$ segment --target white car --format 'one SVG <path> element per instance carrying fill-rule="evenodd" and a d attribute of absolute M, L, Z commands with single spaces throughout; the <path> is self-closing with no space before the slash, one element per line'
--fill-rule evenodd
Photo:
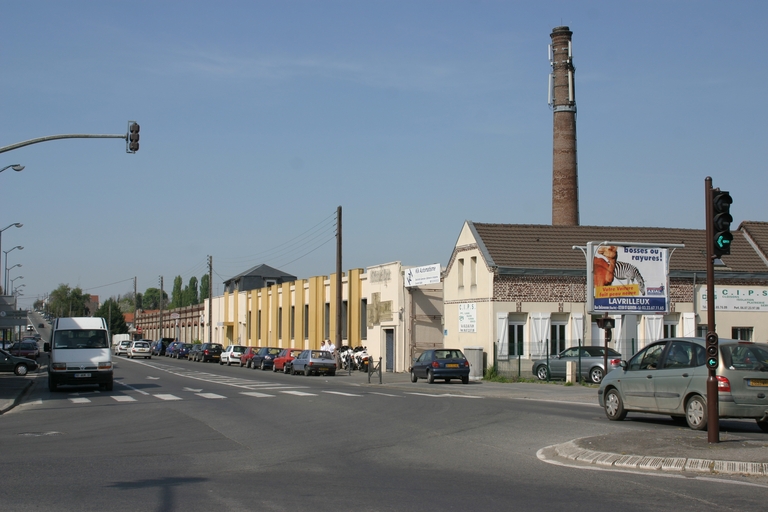
<path fill-rule="evenodd" d="M 127 355 L 128 353 L 128 349 L 130 346 L 132 342 L 129 340 L 124 340 L 119 343 L 119 344 L 115 346 L 114 351 L 114 355 L 118 356 L 121 355 Z"/>
<path fill-rule="evenodd" d="M 130 359 L 136 357 L 142 357 L 147 359 L 151 359 L 150 344 L 149 342 L 141 340 L 136 340 L 138 341 L 129 342 L 130 344 L 127 350 L 127 357 Z"/>
<path fill-rule="evenodd" d="M 247 348 L 239 345 L 230 345 L 222 353 L 219 361 L 220 365 L 227 364 L 228 366 L 232 364 L 238 364 L 239 366 L 241 356 Z"/>

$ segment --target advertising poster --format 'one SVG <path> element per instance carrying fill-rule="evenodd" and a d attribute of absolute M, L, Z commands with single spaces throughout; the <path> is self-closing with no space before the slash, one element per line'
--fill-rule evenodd
<path fill-rule="evenodd" d="M 608 245 L 599 245 L 592 248 L 591 268 L 593 291 L 593 313 L 639 314 L 654 313 L 667 313 L 669 306 L 668 277 L 668 249 L 662 248 Z"/>
<path fill-rule="evenodd" d="M 762 312 L 768 312 L 768 288 L 765 287 L 715 286 L 715 309 L 721 311 Z M 701 286 L 698 291 L 699 297 L 698 302 L 702 311 L 706 311 L 708 307 L 707 294 L 706 286 Z"/>
<path fill-rule="evenodd" d="M 459 332 L 470 333 L 476 332 L 476 303 L 466 303 L 464 304 L 459 304 Z"/>

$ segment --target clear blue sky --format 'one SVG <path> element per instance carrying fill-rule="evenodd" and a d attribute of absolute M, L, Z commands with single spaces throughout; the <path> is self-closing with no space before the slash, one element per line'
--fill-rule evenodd
<path fill-rule="evenodd" d="M 10 277 L 24 276 L 22 307 L 64 283 L 104 298 L 132 291 L 134 275 L 141 293 L 163 275 L 169 292 L 175 275 L 202 277 L 209 253 L 214 258 L 216 294 L 222 293 L 222 280 L 264 262 L 302 278 L 335 272 L 333 213 L 343 206 L 344 270 L 400 260 L 407 265 L 446 264 L 463 222 L 551 224 L 552 114 L 547 104 L 547 49 L 552 28 L 566 24 L 572 29 L 577 95 L 581 224 L 704 228 L 704 177 L 732 193 L 734 220 L 766 220 L 766 138 L 768 63 L 764 56 L 768 1 L 521 2 L 505 1 L 124 1 L 2 1 L 2 78 L 0 145 L 61 133 L 125 134 L 128 119 L 141 123 L 140 151 L 131 156 L 120 139 L 51 141 L 0 154 L 0 166 L 23 163 L 25 171 L 1 173 L 0 229 L 17 221 L 25 225 L 2 232 L 2 249 L 25 246 L 9 253 Z"/>

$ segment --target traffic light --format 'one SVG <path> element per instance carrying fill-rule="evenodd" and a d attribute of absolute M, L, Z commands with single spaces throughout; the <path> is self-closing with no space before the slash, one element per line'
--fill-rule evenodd
<path fill-rule="evenodd" d="M 129 124 L 129 132 L 127 138 L 127 152 L 134 153 L 139 150 L 139 132 L 140 128 L 139 124 L 132 120 Z"/>
<path fill-rule="evenodd" d="M 732 199 L 728 192 L 716 189 L 712 191 L 713 197 L 712 205 L 713 209 L 712 215 L 713 215 L 712 221 L 714 241 L 714 255 L 718 258 L 724 255 L 729 255 L 733 236 L 730 230 L 730 225 L 733 219 L 729 212 Z"/>
<path fill-rule="evenodd" d="M 718 335 L 713 332 L 709 332 L 706 337 L 706 353 L 707 355 L 706 364 L 709 369 L 717 369 L 719 362 L 719 358 Z"/>
<path fill-rule="evenodd" d="M 602 317 L 596 319 L 597 327 L 605 330 L 605 341 L 610 342 L 612 339 L 612 330 L 615 326 L 615 320 L 612 318 Z"/>

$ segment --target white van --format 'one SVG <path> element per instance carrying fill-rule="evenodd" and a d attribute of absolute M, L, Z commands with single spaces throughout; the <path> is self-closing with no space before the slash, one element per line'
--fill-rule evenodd
<path fill-rule="evenodd" d="M 50 354 L 48 369 L 48 383 L 50 392 L 56 391 L 58 385 L 98 384 L 100 388 L 109 391 L 113 390 L 113 375 L 112 354 L 110 348 L 108 327 L 105 319 L 97 317 L 56 318 L 52 323 L 50 342 L 44 344 L 44 351 Z"/>

